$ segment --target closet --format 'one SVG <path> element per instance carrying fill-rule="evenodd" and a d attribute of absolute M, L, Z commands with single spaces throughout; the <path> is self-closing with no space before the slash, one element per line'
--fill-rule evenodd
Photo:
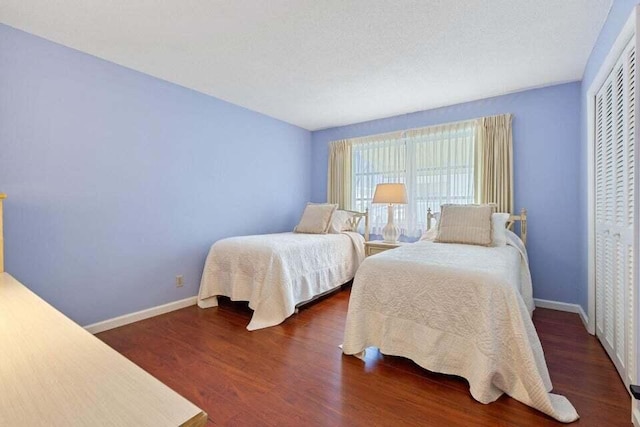
<path fill-rule="evenodd" d="M 634 307 L 636 271 L 636 254 L 638 250 L 635 235 L 636 229 L 635 170 L 636 152 L 635 148 L 636 132 L 635 118 L 636 106 L 636 68 L 635 37 L 632 37 L 595 96 L 594 146 L 595 212 L 595 325 L 596 333 L 627 386 L 635 379 L 635 364 Z"/>

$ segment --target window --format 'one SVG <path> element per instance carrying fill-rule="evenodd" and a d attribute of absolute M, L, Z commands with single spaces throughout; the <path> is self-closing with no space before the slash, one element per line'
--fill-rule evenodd
<path fill-rule="evenodd" d="M 474 173 L 476 121 L 458 123 L 413 130 L 399 133 L 369 137 L 354 142 L 352 149 L 352 194 L 351 207 L 360 212 L 369 207 L 371 231 L 375 234 L 381 234 L 381 230 L 387 222 L 387 211 L 384 205 L 370 205 L 377 183 L 402 182 L 406 184 L 409 204 L 396 208 L 394 218 L 403 235 L 410 238 L 418 237 L 426 227 L 427 208 L 437 213 L 441 204 L 450 203 L 473 203 L 475 198 L 474 189 Z"/>

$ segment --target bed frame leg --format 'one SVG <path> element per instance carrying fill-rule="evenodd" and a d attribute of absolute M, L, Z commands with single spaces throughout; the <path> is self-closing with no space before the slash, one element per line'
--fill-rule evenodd
<path fill-rule="evenodd" d="M 298 314 L 299 312 L 299 308 L 295 308 L 294 313 L 294 314 Z"/>

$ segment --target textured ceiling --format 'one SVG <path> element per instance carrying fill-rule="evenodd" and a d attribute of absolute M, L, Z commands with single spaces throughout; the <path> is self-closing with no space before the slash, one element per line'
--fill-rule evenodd
<path fill-rule="evenodd" d="M 583 69 L 611 5 L 611 0 L 386 0 L 63 0 L 0 0 L 0 22 L 93 55 L 312 130 L 363 121 L 463 102 L 530 88 L 582 79 Z"/>

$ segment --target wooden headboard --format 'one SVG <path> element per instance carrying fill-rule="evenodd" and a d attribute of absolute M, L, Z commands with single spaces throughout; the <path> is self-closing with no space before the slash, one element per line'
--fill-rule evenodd
<path fill-rule="evenodd" d="M 514 228 L 517 221 L 520 221 L 520 238 L 526 246 L 527 240 L 527 213 L 526 209 L 522 208 L 519 215 L 511 215 L 507 223 L 507 229 L 515 232 Z"/>
<path fill-rule="evenodd" d="M 364 235 L 365 241 L 369 241 L 369 213 L 367 208 L 364 213 L 355 211 L 345 210 L 353 215 L 349 220 L 348 223 L 351 231 L 357 232 L 360 222 L 364 217 L 365 221 L 365 231 Z"/>
<path fill-rule="evenodd" d="M 509 219 L 507 222 L 507 229 L 514 231 L 515 223 L 520 220 L 520 238 L 526 246 L 527 240 L 527 210 L 522 208 L 519 215 L 515 215 L 511 214 Z M 427 214 L 427 229 L 430 229 L 432 221 L 436 219 L 436 214 L 432 213 L 431 209 L 428 207 Z"/>
<path fill-rule="evenodd" d="M 0 273 L 4 273 L 4 250 L 3 229 L 3 201 L 6 197 L 6 194 L 2 193 L 0 193 Z"/>

